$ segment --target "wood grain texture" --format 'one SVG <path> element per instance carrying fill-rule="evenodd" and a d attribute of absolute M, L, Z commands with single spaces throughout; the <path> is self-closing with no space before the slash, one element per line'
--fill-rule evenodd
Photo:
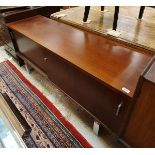
<path fill-rule="evenodd" d="M 118 19 L 118 23 L 117 30 L 122 33 L 119 37 L 115 38 L 115 39 L 119 41 L 123 41 L 125 43 L 130 44 L 130 46 L 138 46 L 147 49 L 152 50 L 150 51 L 155 52 L 155 45 L 154 41 L 155 35 L 155 24 L 154 15 L 155 9 L 150 7 L 145 7 L 144 15 L 143 16 L 142 20 L 137 20 L 139 14 L 140 6 L 120 6 Z M 91 6 L 90 12 L 89 15 L 89 19 L 92 21 L 88 24 L 86 24 L 82 22 L 84 11 L 84 7 L 80 6 L 80 7 L 71 8 L 66 10 L 63 10 L 54 14 L 54 15 L 65 14 L 66 14 L 66 16 L 58 19 L 53 16 L 52 18 L 61 22 L 64 22 L 70 25 L 73 25 L 82 29 L 85 29 L 101 35 L 105 35 L 110 38 L 110 35 L 107 35 L 108 30 L 112 28 L 112 24 L 114 15 L 114 11 L 115 7 L 113 6 L 106 6 L 105 8 L 106 12 L 101 12 L 101 7 L 99 6 Z"/>
<path fill-rule="evenodd" d="M 29 18 L 15 22 L 9 23 L 8 27 L 22 34 L 31 39 L 42 46 L 73 64 L 80 68 L 109 86 L 119 91 L 122 91 L 122 87 L 125 87 L 131 91 L 127 96 L 132 97 L 134 93 L 138 79 L 141 73 L 152 56 L 152 55 L 144 53 L 132 48 L 129 48 L 113 41 L 106 39 L 103 37 L 84 31 L 78 29 L 68 25 L 40 16 L 34 16 L 36 17 Z"/>
<path fill-rule="evenodd" d="M 154 124 L 155 116 L 155 107 L 154 109 L 155 103 L 155 60 L 154 62 L 150 68 L 151 69 L 147 69 L 147 72 L 141 78 L 142 83 L 140 83 L 140 85 L 142 84 L 141 91 L 140 89 L 140 94 L 133 108 L 130 119 L 125 131 L 123 138 L 127 143 L 133 147 L 155 147 L 155 122 Z"/>
<path fill-rule="evenodd" d="M 155 107 L 154 109 L 155 100 L 154 95 L 155 97 L 155 85 L 152 85 L 152 84 L 145 81 L 143 86 L 141 94 L 131 115 L 131 117 L 126 131 L 123 139 L 129 144 L 133 147 L 155 147 L 155 136 L 154 132 L 155 130 L 155 122 L 154 124 L 155 116 Z"/>

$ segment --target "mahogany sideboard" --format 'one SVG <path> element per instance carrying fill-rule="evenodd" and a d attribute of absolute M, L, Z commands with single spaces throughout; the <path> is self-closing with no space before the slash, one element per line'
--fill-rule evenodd
<path fill-rule="evenodd" d="M 121 138 L 125 126 L 133 103 L 135 91 L 140 75 L 143 71 L 151 59 L 153 55 L 142 50 L 134 48 L 128 47 L 122 44 L 92 33 L 49 19 L 40 15 L 28 18 L 7 24 L 14 42 L 17 54 L 21 58 L 27 63 L 44 74 L 55 84 L 68 95 L 72 98 L 101 124 L 117 137 Z"/>

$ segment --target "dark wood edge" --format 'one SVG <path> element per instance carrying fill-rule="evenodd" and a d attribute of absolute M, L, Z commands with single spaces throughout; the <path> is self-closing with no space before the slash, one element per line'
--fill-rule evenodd
<path fill-rule="evenodd" d="M 20 12 L 13 13 L 9 15 L 3 15 L 4 19 L 6 24 L 12 22 L 17 22 L 19 20 L 25 20 L 23 19 L 28 18 L 39 15 L 45 16 L 49 18 L 50 16 L 50 14 L 60 11 L 60 7 L 58 6 L 54 6 L 52 7 L 54 8 L 49 8 L 47 7 L 51 7 L 53 6 L 39 6 L 37 7 L 29 8 L 24 10 L 18 11 Z M 16 16 L 16 19 L 13 17 Z"/>
<path fill-rule="evenodd" d="M 24 64 L 24 62 L 17 54 L 19 50 L 16 40 L 11 29 L 7 27 L 8 29 L 9 34 L 11 38 L 13 44 L 17 57 L 16 59 L 19 65 L 19 66 L 23 66 Z"/>
<path fill-rule="evenodd" d="M 22 137 L 23 139 L 25 136 L 29 136 L 32 129 L 31 128 L 28 123 L 27 123 L 25 119 L 21 114 L 14 104 L 11 100 L 6 93 L 1 93 L 3 97 L 6 101 L 8 105 L 18 120 L 22 126 L 24 130 L 24 133 Z"/>
<path fill-rule="evenodd" d="M 0 9 L 0 13 L 4 13 L 10 11 L 18 10 L 30 8 L 27 6 L 21 6 L 19 7 L 12 7 L 4 9 Z"/>

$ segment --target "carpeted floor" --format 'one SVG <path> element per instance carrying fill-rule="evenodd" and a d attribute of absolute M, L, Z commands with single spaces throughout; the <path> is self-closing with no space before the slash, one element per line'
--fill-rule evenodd
<path fill-rule="evenodd" d="M 35 87 L 23 76 L 11 62 L 7 61 L 0 63 L 0 91 L 3 92 L 7 93 L 10 98 L 16 106 L 20 112 L 26 120 L 32 129 L 31 134 L 31 135 L 27 140 L 26 138 L 26 143 L 28 147 L 40 147 L 38 148 L 47 147 L 53 147 L 60 148 L 65 147 L 69 148 L 92 147 L 79 132 L 67 121 L 51 102 Z"/>

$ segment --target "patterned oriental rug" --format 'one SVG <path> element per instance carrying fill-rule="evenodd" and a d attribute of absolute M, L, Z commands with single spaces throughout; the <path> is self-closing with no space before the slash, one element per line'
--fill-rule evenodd
<path fill-rule="evenodd" d="M 7 60 L 1 63 L 0 64 L 0 91 L 7 94 L 13 102 L 22 115 L 28 123 L 32 129 L 30 136 L 26 139 L 25 140 L 27 147 L 34 147 L 42 148 L 46 147 L 55 148 L 75 148 L 88 147 L 92 147 L 80 133 L 69 123 L 49 100 L 35 87 L 22 75 L 12 63 Z"/>

